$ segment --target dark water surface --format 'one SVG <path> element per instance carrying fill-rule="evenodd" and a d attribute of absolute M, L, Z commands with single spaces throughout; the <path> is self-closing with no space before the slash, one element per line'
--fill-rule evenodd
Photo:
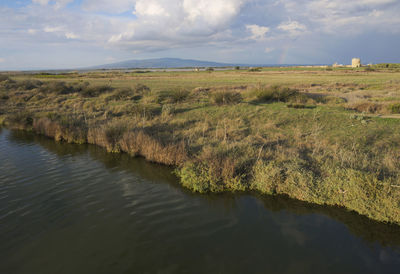
<path fill-rule="evenodd" d="M 210 273 L 400 273 L 400 228 L 370 221 L 364 217 L 341 209 L 313 206 L 287 199 L 274 197 L 263 198 L 252 195 L 195 195 L 181 188 L 169 168 L 147 163 L 141 159 L 133 159 L 124 154 L 108 154 L 101 149 L 93 146 L 60 144 L 48 139 L 19 131 L 0 130 L 0 273 L 52 273 Z"/>

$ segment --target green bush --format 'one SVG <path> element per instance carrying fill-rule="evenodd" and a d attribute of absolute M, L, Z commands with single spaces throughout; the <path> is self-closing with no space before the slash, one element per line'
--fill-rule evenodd
<path fill-rule="evenodd" d="M 177 176 L 180 177 L 181 184 L 185 187 L 190 189 L 195 192 L 204 193 L 214 192 L 215 193 L 226 191 L 228 190 L 233 191 L 244 191 L 246 188 L 242 181 L 242 176 L 234 174 L 227 173 L 229 167 L 227 168 L 228 159 L 220 162 L 213 160 L 206 162 L 198 162 L 196 163 L 188 162 L 181 168 L 176 171 Z"/>
<path fill-rule="evenodd" d="M 237 104 L 241 102 L 243 98 L 239 92 L 228 90 L 221 90 L 223 91 L 218 91 L 210 93 L 209 95 L 212 102 L 217 105 L 228 105 Z"/>
<path fill-rule="evenodd" d="M 177 170 L 176 173 L 180 178 L 181 184 L 185 187 L 190 189 L 195 192 L 206 193 L 210 191 L 210 185 L 218 185 L 218 180 L 212 176 L 206 166 L 198 164 L 190 163 L 189 164 L 185 164 L 182 168 Z"/>

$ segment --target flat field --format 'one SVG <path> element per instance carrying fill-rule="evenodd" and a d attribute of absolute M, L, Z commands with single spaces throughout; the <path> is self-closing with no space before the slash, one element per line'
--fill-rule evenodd
<path fill-rule="evenodd" d="M 11 127 L 34 131 L 60 141 L 75 143 L 91 143 L 104 147 L 111 152 L 124 152 L 163 164 L 174 166 L 183 186 L 200 193 L 230 191 L 255 191 L 267 194 L 284 194 L 293 198 L 314 203 L 341 206 L 376 220 L 400 224 L 400 81 L 400 70 L 366 69 L 267 68 L 256 72 L 244 70 L 201 72 L 148 72 L 100 71 L 51 75 L 41 74 L 10 73 L 0 75 L 0 122 Z"/>

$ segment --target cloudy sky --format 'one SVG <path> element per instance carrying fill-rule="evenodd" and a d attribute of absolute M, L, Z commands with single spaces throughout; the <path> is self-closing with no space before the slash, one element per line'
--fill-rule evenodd
<path fill-rule="evenodd" d="M 364 63 L 400 62 L 400 0 L 0 0 L 0 69 L 67 68 L 75 68 L 126 60 L 165 57 L 173 57 L 235 63 L 274 64 L 312 64 L 349 63 L 352 57 L 361 57 Z"/>

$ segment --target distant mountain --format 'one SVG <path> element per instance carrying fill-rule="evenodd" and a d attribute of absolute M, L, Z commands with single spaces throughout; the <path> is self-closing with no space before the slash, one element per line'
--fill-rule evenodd
<path fill-rule="evenodd" d="M 174 58 L 160 58 L 158 59 L 132 60 L 102 65 L 89 68 L 92 69 L 131 69 L 138 68 L 142 69 L 149 68 L 178 68 L 201 67 L 218 67 L 235 66 L 235 64 L 231 64 L 214 62 L 195 60 Z"/>

